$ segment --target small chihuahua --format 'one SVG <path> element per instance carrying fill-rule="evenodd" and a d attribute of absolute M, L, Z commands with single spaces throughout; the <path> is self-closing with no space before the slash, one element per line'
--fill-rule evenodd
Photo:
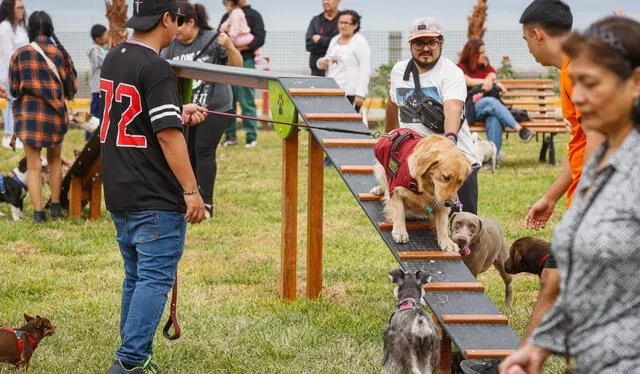
<path fill-rule="evenodd" d="M 396 305 L 389 322 L 383 329 L 384 355 L 382 361 L 382 373 L 431 374 L 437 372 L 440 359 L 440 331 L 436 326 L 430 314 L 422 309 L 424 291 L 424 287 L 430 280 L 431 276 L 420 270 L 414 274 L 406 273 L 399 267 L 389 273 L 392 282 L 397 284 L 394 294 L 399 301 Z"/>
<path fill-rule="evenodd" d="M 7 362 L 12 364 L 17 368 L 23 367 L 28 368 L 30 358 L 40 342 L 44 337 L 51 336 L 55 332 L 56 328 L 48 319 L 37 316 L 34 318 L 24 313 L 24 317 L 27 324 L 17 329 L 13 329 L 3 326 L 0 330 L 0 362 Z"/>

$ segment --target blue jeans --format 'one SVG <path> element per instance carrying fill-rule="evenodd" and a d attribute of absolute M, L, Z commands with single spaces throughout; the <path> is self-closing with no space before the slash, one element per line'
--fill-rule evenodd
<path fill-rule="evenodd" d="M 123 284 L 120 327 L 121 344 L 116 353 L 117 358 L 127 365 L 141 366 L 152 353 L 152 342 L 167 300 L 167 295 L 174 283 L 178 262 L 182 256 L 186 230 L 185 212 L 150 211 L 110 212 L 117 231 L 117 239 L 124 262 L 125 278 Z"/>
<path fill-rule="evenodd" d="M 12 107 L 15 100 L 10 94 L 6 101 L 6 107 L 3 114 L 4 124 L 4 135 L 14 135 L 14 130 L 13 109 Z M 9 91 L 8 83 L 1 84 Z"/>
<path fill-rule="evenodd" d="M 503 126 L 506 126 L 515 129 L 518 125 L 518 123 L 508 109 L 497 99 L 493 97 L 483 97 L 475 103 L 476 118 L 484 121 L 487 138 L 496 145 L 498 152 L 500 151 L 502 142 Z"/>

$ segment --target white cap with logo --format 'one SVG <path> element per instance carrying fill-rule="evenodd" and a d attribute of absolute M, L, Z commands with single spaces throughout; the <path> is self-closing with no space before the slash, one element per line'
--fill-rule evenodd
<path fill-rule="evenodd" d="M 424 37 L 434 37 L 443 36 L 444 31 L 442 26 L 440 22 L 436 19 L 432 17 L 424 17 L 413 20 L 408 40 L 410 43 L 412 40 Z"/>

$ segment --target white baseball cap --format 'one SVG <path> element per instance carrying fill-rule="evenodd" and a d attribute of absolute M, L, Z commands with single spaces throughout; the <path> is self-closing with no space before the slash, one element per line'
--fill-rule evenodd
<path fill-rule="evenodd" d="M 424 17 L 413 20 L 412 23 L 411 28 L 408 40 L 410 42 L 415 39 L 425 37 L 435 37 L 442 36 L 444 31 L 442 26 L 440 22 L 436 19 L 432 17 Z"/>

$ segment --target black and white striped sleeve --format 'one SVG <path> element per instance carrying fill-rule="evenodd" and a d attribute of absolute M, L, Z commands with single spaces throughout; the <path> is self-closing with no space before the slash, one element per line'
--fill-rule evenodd
<path fill-rule="evenodd" d="M 151 78 L 153 82 L 145 92 L 145 99 L 148 110 L 148 114 L 154 134 L 164 129 L 172 127 L 180 128 L 182 125 L 181 115 L 182 111 L 177 86 L 177 80 L 174 73 L 168 65 L 159 69 L 154 73 L 155 77 Z"/>

